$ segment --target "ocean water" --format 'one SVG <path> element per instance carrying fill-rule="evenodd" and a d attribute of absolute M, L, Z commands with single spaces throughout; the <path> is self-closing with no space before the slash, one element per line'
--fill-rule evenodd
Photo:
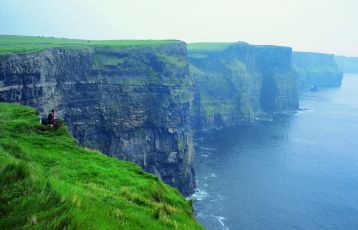
<path fill-rule="evenodd" d="M 196 138 L 196 171 L 198 190 L 192 197 L 197 218 L 208 230 L 225 229 L 281 230 L 300 229 L 314 230 L 318 229 L 351 230 L 358 229 L 358 75 L 345 75 L 342 86 L 334 89 L 323 89 L 317 93 L 310 92 L 301 96 L 300 105 L 302 110 L 292 116 L 282 117 L 271 122 L 262 123 L 255 127 L 245 128 L 239 127 L 207 132 Z"/>

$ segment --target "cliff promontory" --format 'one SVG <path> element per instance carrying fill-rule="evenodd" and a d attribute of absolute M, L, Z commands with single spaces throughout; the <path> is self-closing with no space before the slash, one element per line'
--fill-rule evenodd
<path fill-rule="evenodd" d="M 338 67 L 335 61 L 334 55 L 328 54 L 315 53 L 305 52 L 293 52 L 292 59 L 293 66 L 297 73 L 298 85 L 299 89 L 303 90 L 306 89 L 320 87 L 333 87 L 340 86 L 343 77 L 343 73 Z"/>
<path fill-rule="evenodd" d="M 110 156 L 134 162 L 147 171 L 158 176 L 167 183 L 177 188 L 184 194 L 190 194 L 194 188 L 194 175 L 192 166 L 193 156 L 192 137 L 188 122 L 190 108 L 192 101 L 192 83 L 190 79 L 187 59 L 186 44 L 179 41 L 91 41 L 34 37 L 0 36 L 0 43 L 2 47 L 0 54 L 0 101 L 18 103 L 35 107 L 45 116 L 52 107 L 57 111 L 57 115 L 64 118 L 70 132 L 81 146 L 97 149 Z"/>
<path fill-rule="evenodd" d="M 251 124 L 257 118 L 264 115 L 280 112 L 292 111 L 298 109 L 298 103 L 295 74 L 291 64 L 291 59 L 292 49 L 288 47 L 251 45 L 242 42 L 236 43 L 196 43 L 188 45 L 188 51 L 190 66 L 190 71 L 195 83 L 194 104 L 192 115 L 192 120 L 193 126 L 199 129 L 236 125 L 244 125 Z"/>
<path fill-rule="evenodd" d="M 358 73 L 358 57 L 353 57 L 339 56 L 335 56 L 335 60 L 340 70 L 341 70 L 345 73 Z"/>

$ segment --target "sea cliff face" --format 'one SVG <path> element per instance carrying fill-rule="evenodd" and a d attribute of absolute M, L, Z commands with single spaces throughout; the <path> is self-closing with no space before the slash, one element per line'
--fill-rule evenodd
<path fill-rule="evenodd" d="M 0 101 L 13 102 L 35 107 L 45 116 L 51 108 L 57 109 L 57 115 L 65 118 L 65 122 L 71 133 L 82 146 L 97 149 L 110 156 L 134 162 L 147 171 L 156 174 L 167 183 L 178 188 L 184 195 L 192 192 L 195 185 L 194 174 L 192 165 L 193 155 L 192 135 L 189 126 L 189 113 L 192 101 L 192 83 L 189 77 L 186 48 L 185 43 L 176 41 L 168 44 L 111 47 L 107 46 L 93 46 L 89 48 L 52 48 L 25 54 L 11 54 L 0 57 Z"/>
<path fill-rule="evenodd" d="M 351 57 L 339 56 L 335 56 L 335 60 L 340 70 L 341 70 L 345 73 L 358 73 L 358 57 Z"/>
<path fill-rule="evenodd" d="M 342 71 L 338 68 L 333 55 L 329 54 L 314 53 L 304 52 L 293 52 L 292 59 L 293 66 L 297 73 L 298 79 L 298 86 L 300 90 L 308 89 L 312 87 L 335 87 L 340 86 L 342 81 L 343 75 Z"/>
<path fill-rule="evenodd" d="M 297 95 L 295 73 L 292 68 L 291 61 L 292 49 L 287 47 L 269 46 L 259 46 L 251 45 L 241 42 L 239 43 L 204 43 L 192 44 L 188 46 L 189 59 L 190 65 L 190 71 L 195 83 L 194 104 L 192 114 L 192 125 L 197 129 L 202 129 L 226 126 L 239 125 L 248 125 L 254 122 L 256 118 L 274 113 L 292 111 L 298 109 L 298 99 Z"/>

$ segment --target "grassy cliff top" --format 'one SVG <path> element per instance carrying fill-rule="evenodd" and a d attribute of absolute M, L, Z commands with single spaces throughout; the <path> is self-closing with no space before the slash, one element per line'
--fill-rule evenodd
<path fill-rule="evenodd" d="M 174 40 L 90 40 L 70 39 L 64 38 L 42 37 L 28 36 L 6 35 L 0 35 L 0 55 L 5 55 L 13 53 L 23 53 L 39 51 L 44 50 L 50 48 L 90 48 L 96 46 L 106 46 L 117 47 L 117 48 L 129 46 L 158 45 L 177 43 L 180 41 Z"/>
<path fill-rule="evenodd" d="M 222 51 L 236 45 L 247 45 L 255 48 L 264 49 L 291 49 L 290 47 L 271 45 L 254 45 L 244 42 L 240 41 L 238 42 L 207 42 L 191 43 L 187 45 L 187 48 L 189 52 L 209 52 Z"/>
<path fill-rule="evenodd" d="M 65 127 L 55 130 L 39 124 L 39 118 L 35 110 L 31 108 L 12 104 L 0 103 L 0 229 L 108 229 L 203 229 L 194 219 L 191 204 L 182 197 L 178 191 L 166 185 L 156 177 L 143 171 L 135 164 L 108 157 L 96 151 L 78 147 L 75 141 L 69 134 Z"/>
<path fill-rule="evenodd" d="M 187 45 L 187 49 L 190 51 L 219 51 L 224 50 L 232 45 L 236 44 L 236 42 L 200 42 L 196 43 L 190 43 Z"/>

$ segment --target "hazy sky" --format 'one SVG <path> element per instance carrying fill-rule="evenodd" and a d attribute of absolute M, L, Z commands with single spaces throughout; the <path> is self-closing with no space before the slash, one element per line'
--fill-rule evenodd
<path fill-rule="evenodd" d="M 255 44 L 269 44 L 290 46 L 297 50 L 304 50 L 358 56 L 358 0 L 96 0 L 0 0 L 0 34 L 39 35 L 74 38 L 97 39 L 179 39 L 187 42 L 210 41 L 245 41 Z"/>

